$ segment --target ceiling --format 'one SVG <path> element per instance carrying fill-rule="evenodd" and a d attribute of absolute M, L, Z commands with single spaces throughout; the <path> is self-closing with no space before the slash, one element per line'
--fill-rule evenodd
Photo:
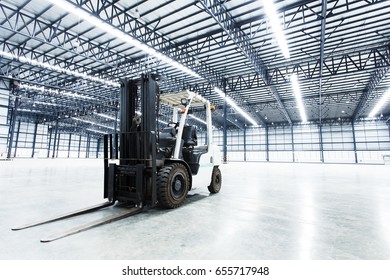
<path fill-rule="evenodd" d="M 194 90 L 210 100 L 217 107 L 213 121 L 217 129 L 223 126 L 223 100 L 213 89 L 219 87 L 260 125 L 301 123 L 301 119 L 290 81 L 291 74 L 295 73 L 298 77 L 305 110 L 309 122 L 316 123 L 339 120 L 355 121 L 366 117 L 390 86 L 390 1 L 369 0 L 361 1 L 346 0 L 320 1 L 274 1 L 289 48 L 290 58 L 286 59 L 280 50 L 261 2 L 257 0 L 232 1 L 212 0 L 72 0 L 68 2 L 88 12 L 94 20 L 99 19 L 125 34 L 125 39 L 110 33 L 98 26 L 45 0 L 1 0 L 0 5 L 0 82 L 2 87 L 12 86 L 12 106 L 17 106 L 18 119 L 50 124 L 58 121 L 62 131 L 88 132 L 97 135 L 112 131 L 118 106 L 119 84 L 123 78 L 137 78 L 142 73 L 151 72 L 160 74 L 160 87 L 163 91 Z M 134 39 L 154 49 L 157 54 L 163 54 L 198 74 L 197 78 L 173 67 L 164 61 L 143 51 L 131 44 Z M 250 124 L 236 109 L 229 107 L 227 111 L 227 128 L 242 128 Z M 389 104 L 382 111 L 380 117 L 388 119 L 390 108 Z M 195 116 L 201 117 L 201 112 L 194 112 Z M 194 119 L 194 124 L 203 125 Z"/>

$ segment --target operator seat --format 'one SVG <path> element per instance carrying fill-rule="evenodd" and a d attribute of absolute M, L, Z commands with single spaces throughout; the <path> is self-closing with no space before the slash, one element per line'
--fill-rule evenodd
<path fill-rule="evenodd" d="M 197 145 L 197 141 L 196 128 L 193 126 L 184 126 L 182 135 L 182 139 L 184 143 L 183 146 L 186 148 L 192 148 Z"/>

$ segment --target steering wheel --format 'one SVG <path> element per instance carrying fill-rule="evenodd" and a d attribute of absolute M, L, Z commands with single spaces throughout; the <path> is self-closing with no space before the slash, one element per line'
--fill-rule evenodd
<path fill-rule="evenodd" d="M 168 126 L 173 127 L 176 129 L 179 125 L 179 122 L 172 122 L 172 121 L 168 123 Z"/>

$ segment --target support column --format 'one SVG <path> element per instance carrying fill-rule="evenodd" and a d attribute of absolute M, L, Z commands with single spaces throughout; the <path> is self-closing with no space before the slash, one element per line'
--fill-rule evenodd
<path fill-rule="evenodd" d="M 97 159 L 99 156 L 99 152 L 100 148 L 101 138 L 98 138 L 97 141 L 96 157 Z"/>
<path fill-rule="evenodd" d="M 67 157 L 69 158 L 70 157 L 70 153 L 71 143 L 72 134 L 70 132 L 69 137 L 68 149 L 68 153 Z"/>
<path fill-rule="evenodd" d="M 323 144 L 322 129 L 322 124 L 320 124 L 319 127 L 319 138 L 320 144 L 319 142 L 320 146 L 320 160 L 323 164 L 324 162 L 324 155 Z"/>
<path fill-rule="evenodd" d="M 352 127 L 353 141 L 354 153 L 355 159 L 355 163 L 358 163 L 358 159 L 357 150 L 356 142 L 355 129 L 355 124 L 353 120 L 352 123 Z"/>
<path fill-rule="evenodd" d="M 51 157 L 50 156 L 51 138 L 52 140 L 52 128 L 48 128 L 48 132 L 50 133 L 49 136 L 49 140 L 47 154 L 47 158 Z"/>
<path fill-rule="evenodd" d="M 55 132 L 53 144 L 53 149 L 52 158 L 56 157 L 55 156 L 57 138 L 58 128 L 58 120 L 57 118 L 55 128 Z"/>
<path fill-rule="evenodd" d="M 58 154 L 60 145 L 60 135 L 62 134 L 58 133 L 57 145 L 56 152 L 56 158 L 58 158 Z"/>
<path fill-rule="evenodd" d="M 223 128 L 223 162 L 226 163 L 227 163 L 227 109 L 226 90 L 227 88 L 226 83 L 226 79 L 224 79 L 223 82 L 223 89 L 225 94 L 224 103 L 224 109 Z"/>
<path fill-rule="evenodd" d="M 269 130 L 268 125 L 265 125 L 266 135 L 266 161 L 269 162 Z"/>
<path fill-rule="evenodd" d="M 117 159 L 118 154 L 117 151 L 117 123 L 118 113 L 118 109 L 115 113 L 114 128 L 113 136 L 113 140 L 114 146 L 113 144 L 112 149 L 113 159 Z"/>
<path fill-rule="evenodd" d="M 31 158 L 35 157 L 34 156 L 35 151 L 36 139 L 38 124 L 36 121 L 34 128 L 34 133 L 33 140 L 32 151 Z"/>
<path fill-rule="evenodd" d="M 16 118 L 17 113 L 17 109 L 19 105 L 19 99 L 20 98 L 16 97 L 14 107 L 12 110 L 11 120 L 11 124 L 9 128 L 9 138 L 8 149 L 7 158 L 9 159 L 11 158 L 13 141 L 14 134 L 15 130 Z"/>
<path fill-rule="evenodd" d="M 15 141 L 14 154 L 14 158 L 16 157 L 18 144 L 19 136 L 21 122 L 20 120 L 18 121 L 17 132 Z"/>
<path fill-rule="evenodd" d="M 81 144 L 81 134 L 79 137 L 78 153 L 78 158 L 80 158 L 80 154 Z"/>
<path fill-rule="evenodd" d="M 246 125 L 245 123 L 244 130 L 244 161 L 247 161 L 246 152 L 246 143 L 247 145 L 246 140 Z"/>
<path fill-rule="evenodd" d="M 89 154 L 90 142 L 90 136 L 88 133 L 87 138 L 86 153 L 86 158 L 89 158 Z"/>
<path fill-rule="evenodd" d="M 292 154 L 293 162 L 295 162 L 295 151 L 294 138 L 294 134 L 293 125 L 290 126 L 291 130 L 291 134 L 292 146 Z"/>

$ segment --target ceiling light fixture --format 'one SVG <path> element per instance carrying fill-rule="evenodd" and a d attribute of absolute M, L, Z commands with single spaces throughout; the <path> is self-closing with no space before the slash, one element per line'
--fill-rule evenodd
<path fill-rule="evenodd" d="M 116 121 L 114 120 L 119 120 L 117 119 L 116 118 L 106 114 L 101 113 L 97 113 L 94 115 L 97 115 L 101 117 L 107 119 Z"/>
<path fill-rule="evenodd" d="M 168 125 L 169 123 L 165 121 L 158 119 L 159 122 L 163 124 Z"/>
<path fill-rule="evenodd" d="M 70 106 L 55 104 L 57 103 L 51 103 L 39 101 L 34 101 L 34 104 L 47 106 L 58 107 L 70 107 Z"/>
<path fill-rule="evenodd" d="M 41 62 L 37 60 L 26 58 L 28 57 L 21 56 L 6 52 L 0 50 L 0 56 L 2 56 L 9 59 L 16 60 L 22 63 L 47 69 L 53 71 L 66 74 L 69 75 L 88 80 L 101 83 L 112 87 L 120 87 L 119 83 L 89 75 L 75 71 L 70 70 L 57 66 L 49 64 L 50 63 Z"/>
<path fill-rule="evenodd" d="M 87 12 L 80 7 L 70 3 L 64 0 L 47 0 L 47 1 L 60 8 L 84 20 L 94 26 L 112 35 L 116 38 L 120 39 L 125 42 L 128 43 L 141 50 L 153 57 L 164 62 L 181 71 L 197 78 L 201 78 L 200 75 L 195 72 L 194 71 L 173 59 L 142 42 L 125 33 L 103 20 Z"/>
<path fill-rule="evenodd" d="M 287 42 L 285 38 L 284 33 L 280 24 L 278 14 L 277 16 L 276 9 L 272 0 L 261 0 L 262 4 L 264 8 L 266 14 L 269 20 L 272 29 L 276 40 L 281 50 L 283 55 L 286 59 L 290 59 L 290 55 Z"/>
<path fill-rule="evenodd" d="M 99 113 L 95 113 L 95 115 L 97 115 L 103 118 L 113 120 L 115 121 L 115 117 L 110 116 L 106 114 Z M 159 122 L 163 124 L 168 125 L 168 122 L 158 119 Z M 136 111 L 137 114 L 141 116 L 141 113 L 138 111 Z M 120 120 L 121 119 L 116 119 L 119 124 Z"/>
<path fill-rule="evenodd" d="M 112 130 L 113 130 L 113 127 L 106 126 L 102 124 L 93 122 L 91 121 L 86 120 L 74 117 L 71 118 L 74 119 L 74 120 L 90 124 L 101 127 L 106 128 Z"/>
<path fill-rule="evenodd" d="M 252 125 L 256 126 L 258 125 L 256 121 L 239 107 L 232 99 L 225 94 L 222 90 L 217 87 L 214 87 L 214 91 L 219 94 L 220 97 L 224 99 L 225 98 L 226 98 L 226 102 L 231 106 L 239 113 L 249 121 Z"/>
<path fill-rule="evenodd" d="M 369 114 L 369 118 L 374 118 L 378 113 L 386 104 L 389 101 L 390 97 L 390 89 L 388 89 L 382 96 L 371 112 Z"/>
<path fill-rule="evenodd" d="M 18 108 L 17 111 L 19 112 L 23 112 L 38 113 L 42 113 L 44 112 L 40 110 L 36 110 L 28 109 Z"/>
<path fill-rule="evenodd" d="M 66 91 L 59 90 L 55 90 L 48 88 L 46 88 L 43 86 L 28 85 L 28 84 L 21 83 L 20 85 L 19 83 L 19 88 L 22 89 L 30 90 L 39 91 L 43 93 L 49 93 L 57 95 L 61 95 L 69 97 L 77 98 L 82 99 L 94 100 L 98 100 L 99 99 L 95 98 Z"/>
<path fill-rule="evenodd" d="M 191 115 L 189 115 L 191 118 L 206 125 L 207 125 L 206 121 L 203 120 L 195 116 Z"/>
<path fill-rule="evenodd" d="M 89 131 L 95 133 L 102 134 L 106 134 L 106 132 L 104 132 L 92 129 L 86 129 L 86 131 Z"/>
<path fill-rule="evenodd" d="M 305 123 L 307 122 L 307 119 L 303 103 L 300 89 L 298 79 L 296 74 L 295 73 L 291 75 L 291 82 L 296 100 L 297 105 L 299 110 L 302 122 Z"/>

